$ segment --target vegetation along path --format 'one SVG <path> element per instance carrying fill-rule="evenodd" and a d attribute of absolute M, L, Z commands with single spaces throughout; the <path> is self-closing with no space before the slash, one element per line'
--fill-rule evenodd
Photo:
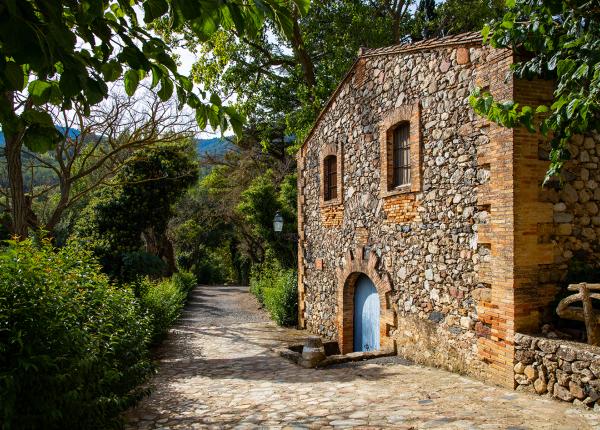
<path fill-rule="evenodd" d="M 384 360 L 343 365 L 321 370 L 303 369 L 272 353 L 271 348 L 286 342 L 297 341 L 306 336 L 306 332 L 276 327 L 258 307 L 256 300 L 249 294 L 246 287 L 203 286 L 196 289 L 180 321 L 159 351 L 160 369 L 153 382 L 153 394 L 126 415 L 131 429 L 185 428 L 325 428 L 476 429 L 600 429 L 600 420 L 597 412 L 589 412 L 564 403 L 486 385 L 471 379 L 440 370 L 413 365 L 396 358 Z"/>

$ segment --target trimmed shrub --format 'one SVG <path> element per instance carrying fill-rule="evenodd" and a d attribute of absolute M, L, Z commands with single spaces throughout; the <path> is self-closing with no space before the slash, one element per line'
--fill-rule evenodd
<path fill-rule="evenodd" d="M 280 272 L 275 280 L 272 288 L 264 288 L 263 295 L 264 305 L 269 312 L 272 319 L 278 324 L 284 326 L 294 326 L 297 322 L 297 271 L 291 270 L 285 270 Z"/>
<path fill-rule="evenodd" d="M 147 346 L 152 334 L 149 318 L 142 311 L 132 291 L 126 288 L 115 288 L 88 252 L 73 245 L 55 251 L 45 240 L 38 246 L 27 240 L 19 243 L 11 242 L 0 250 L 0 428 L 5 429 L 28 429 L 111 428 L 119 425 L 119 414 L 131 406 L 147 392 L 139 387 L 153 372 Z"/>
<path fill-rule="evenodd" d="M 265 305 L 264 300 L 264 293 L 266 289 L 273 288 L 282 270 L 283 270 L 278 260 L 274 257 L 273 252 L 269 249 L 267 249 L 265 260 L 262 264 L 256 265 L 252 268 L 250 280 L 250 291 L 258 300 L 261 305 Z"/>
<path fill-rule="evenodd" d="M 156 344 L 165 338 L 168 330 L 175 322 L 181 313 L 187 296 L 187 292 L 181 290 L 177 284 L 171 279 L 167 279 L 153 282 L 148 277 L 139 281 L 136 288 L 138 292 L 142 306 L 146 311 L 149 316 L 152 327 L 152 343 Z"/>
<path fill-rule="evenodd" d="M 264 263 L 253 268 L 250 284 L 250 291 L 267 310 L 272 318 L 277 324 L 285 326 L 292 326 L 296 324 L 297 320 L 297 271 L 290 269 L 283 269 L 278 261 L 273 256 L 269 250 Z"/>
<path fill-rule="evenodd" d="M 189 272 L 181 271 L 173 274 L 172 279 L 173 283 L 183 292 L 188 296 L 191 292 L 197 285 L 197 280 L 194 274 Z"/>

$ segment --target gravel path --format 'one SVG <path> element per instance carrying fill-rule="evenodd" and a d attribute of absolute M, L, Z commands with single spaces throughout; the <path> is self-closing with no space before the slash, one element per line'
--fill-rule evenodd
<path fill-rule="evenodd" d="M 415 365 L 395 357 L 384 360 L 337 366 L 320 370 L 303 369 L 273 354 L 269 349 L 287 343 L 301 343 L 307 332 L 278 328 L 269 320 L 245 287 L 202 286 L 195 290 L 183 316 L 157 353 L 160 362 L 159 373 L 153 380 L 154 392 L 126 415 L 129 429 L 311 428 L 364 428 L 437 429 L 498 429 L 513 430 L 536 429 L 600 429 L 600 414 L 576 408 L 568 404 L 486 385 L 478 381 L 443 371 Z"/>

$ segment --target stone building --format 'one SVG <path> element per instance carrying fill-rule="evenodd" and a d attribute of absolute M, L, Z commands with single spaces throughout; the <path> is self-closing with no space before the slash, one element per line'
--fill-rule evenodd
<path fill-rule="evenodd" d="M 572 159 L 563 171 L 564 185 L 540 187 L 548 164 L 548 145 L 540 136 L 521 129 L 504 129 L 476 115 L 467 101 L 472 87 L 479 86 L 499 99 L 512 99 L 523 104 L 535 105 L 552 102 L 552 82 L 543 81 L 519 81 L 508 72 L 514 53 L 482 45 L 479 34 L 472 33 L 385 48 L 361 50 L 360 55 L 323 110 L 298 154 L 299 218 L 299 325 L 326 338 L 337 340 L 343 353 L 372 348 L 395 348 L 399 354 L 418 362 L 472 375 L 502 385 L 553 394 L 555 383 L 568 390 L 572 378 L 556 383 L 556 368 L 530 358 L 540 352 L 532 342 L 517 345 L 518 333 L 535 333 L 551 314 L 558 288 L 574 255 L 598 256 L 600 188 L 600 139 L 598 135 L 578 136 L 572 143 Z M 600 364 L 600 351 L 593 350 L 586 360 Z M 598 382 L 600 367 L 596 366 L 586 381 Z M 592 405 L 587 384 L 585 397 L 575 397 Z M 533 388 L 535 380 L 543 378 L 545 387 Z M 534 369 L 525 377 L 524 367 Z M 367 334 L 370 324 L 377 328 Z"/>

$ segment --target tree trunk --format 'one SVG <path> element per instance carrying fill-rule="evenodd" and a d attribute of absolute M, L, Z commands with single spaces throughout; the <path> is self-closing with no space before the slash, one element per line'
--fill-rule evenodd
<path fill-rule="evenodd" d="M 396 1 L 393 6 L 392 15 L 393 22 L 392 27 L 393 37 L 394 43 L 399 43 L 400 39 L 400 22 L 403 14 L 402 12 L 404 1 L 398 0 L 396 4 Z"/>
<path fill-rule="evenodd" d="M 50 218 L 45 227 L 49 232 L 54 232 L 55 227 L 61 219 L 64 212 L 69 202 L 71 187 L 70 183 L 65 179 L 61 177 L 60 180 L 60 199 Z"/>
<path fill-rule="evenodd" d="M 297 9 L 295 10 L 293 20 L 293 30 L 292 45 L 295 55 L 300 63 L 302 68 L 305 81 L 311 92 L 311 94 L 316 82 L 313 62 L 304 44 L 301 30 L 299 25 Z"/>
<path fill-rule="evenodd" d="M 160 256 L 167 265 L 167 269 L 168 271 L 167 275 L 171 275 L 177 271 L 176 263 L 175 258 L 175 254 L 172 242 L 168 238 L 166 234 L 163 234 L 160 246 Z"/>
<path fill-rule="evenodd" d="M 154 255 L 158 257 L 159 255 L 159 246 L 158 239 L 154 231 L 153 227 L 147 227 L 142 233 L 142 237 L 144 244 L 145 251 L 150 254 Z"/>
<path fill-rule="evenodd" d="M 10 204 L 11 212 L 11 234 L 17 238 L 23 238 L 27 237 L 28 231 L 28 215 L 30 211 L 27 198 L 25 194 L 23 177 L 22 172 L 21 147 L 22 146 L 21 135 L 5 135 L 5 153 L 6 157 L 11 200 Z"/>

